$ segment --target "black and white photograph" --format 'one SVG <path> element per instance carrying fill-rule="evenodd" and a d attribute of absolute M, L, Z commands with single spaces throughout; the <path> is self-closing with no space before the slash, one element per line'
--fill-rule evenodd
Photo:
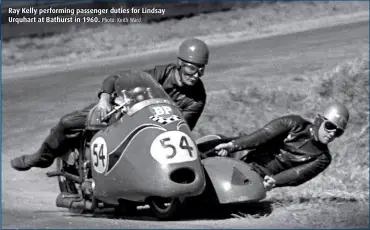
<path fill-rule="evenodd" d="M 2 128 L 1 151 L 2 229 L 151 229 L 267 229 L 324 228 L 369 229 L 369 1 L 217 1 L 195 0 L 191 1 L 121 0 L 102 1 L 94 0 L 50 1 L 30 0 L 26 1 L 2 0 L 1 37 L 2 60 L 1 115 Z"/>

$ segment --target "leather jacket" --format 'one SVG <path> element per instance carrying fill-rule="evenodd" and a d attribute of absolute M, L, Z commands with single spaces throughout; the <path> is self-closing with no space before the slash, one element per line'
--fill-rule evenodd
<path fill-rule="evenodd" d="M 261 169 L 262 175 L 268 174 L 276 180 L 276 187 L 291 186 L 296 186 L 306 182 L 315 177 L 327 168 L 331 162 L 331 157 L 330 152 L 327 146 L 318 141 L 313 130 L 312 123 L 297 115 L 288 115 L 273 120 L 262 128 L 248 135 L 232 140 L 237 151 L 247 149 L 253 149 L 244 159 L 247 163 L 251 163 L 256 167 Z"/>
<path fill-rule="evenodd" d="M 206 94 L 204 86 L 200 79 L 193 87 L 185 86 L 179 87 L 176 81 L 175 74 L 176 69 L 178 65 L 172 64 L 162 65 L 156 66 L 152 69 L 144 70 L 146 72 L 152 75 L 155 80 L 161 84 L 165 91 L 180 108 L 191 130 L 193 130 L 197 122 L 203 111 L 206 101 Z M 100 94 L 103 92 L 110 94 L 114 92 L 115 81 L 119 78 L 118 74 L 107 77 L 103 82 L 100 93 L 98 95 L 100 98 Z"/>

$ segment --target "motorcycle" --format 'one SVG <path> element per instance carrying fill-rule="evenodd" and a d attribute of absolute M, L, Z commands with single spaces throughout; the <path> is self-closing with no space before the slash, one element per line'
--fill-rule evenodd
<path fill-rule="evenodd" d="M 150 75 L 139 74 L 133 74 L 134 79 L 128 79 L 124 89 L 116 93 L 114 103 L 115 107 L 105 118 L 101 120 L 95 106 L 89 113 L 86 128 L 78 131 L 73 135 L 79 140 L 77 147 L 56 160 L 57 171 L 47 173 L 47 177 L 58 177 L 58 181 L 60 192 L 56 199 L 56 207 L 66 208 L 73 213 L 93 212 L 98 209 L 109 207 L 115 207 L 117 214 L 134 213 L 139 205 L 148 205 L 158 219 L 171 219 L 181 216 L 193 199 L 218 204 L 243 203 L 262 200 L 266 195 L 261 177 L 246 164 L 238 160 L 225 157 L 219 157 L 214 154 L 214 146 L 228 139 L 217 135 L 209 135 L 196 140 L 177 105 L 170 98 L 163 89 Z"/>

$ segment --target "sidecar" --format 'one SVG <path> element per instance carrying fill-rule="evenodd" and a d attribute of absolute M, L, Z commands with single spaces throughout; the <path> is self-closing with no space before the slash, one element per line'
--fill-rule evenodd
<path fill-rule="evenodd" d="M 198 197 L 200 201 L 213 204 L 238 204 L 256 202 L 260 201 L 266 197 L 266 191 L 263 185 L 263 179 L 251 166 L 242 161 L 235 158 L 227 157 L 220 157 L 215 154 L 213 148 L 219 144 L 228 142 L 234 139 L 234 137 L 226 137 L 222 135 L 206 135 L 196 141 L 198 149 L 201 153 L 202 158 L 202 163 L 204 167 L 207 181 L 207 185 L 205 191 Z"/>
<path fill-rule="evenodd" d="M 201 138 L 196 141 L 180 110 L 159 84 L 150 75 L 135 71 L 127 71 L 121 74 L 125 77 L 121 85 L 113 103 L 115 107 L 102 122 L 98 111 L 94 107 L 88 116 L 86 129 L 77 131 L 77 137 L 80 141 L 77 146 L 57 160 L 57 171 L 48 173 L 48 177 L 57 176 L 61 193 L 57 196 L 56 203 L 58 207 L 68 208 L 72 212 L 81 213 L 107 207 L 114 207 L 120 215 L 136 211 L 137 206 L 148 204 L 155 215 L 160 219 L 171 219 L 186 211 L 189 204 L 199 205 L 203 202 L 217 204 L 229 204 L 253 202 L 263 199 L 266 195 L 262 182 L 262 178 L 248 165 L 243 162 L 232 158 L 212 156 L 202 158 L 203 154 L 222 142 L 229 140 L 218 135 L 211 135 Z"/>
<path fill-rule="evenodd" d="M 148 74 L 136 71 L 127 71 L 122 74 L 122 80 L 114 100 L 115 108 L 109 115 L 106 125 L 102 125 L 97 111 L 94 107 L 88 116 L 87 129 L 80 133 L 82 142 L 78 150 L 68 154 L 58 161 L 59 171 L 49 174 L 49 176 L 58 175 L 61 192 L 57 199 L 57 206 L 68 208 L 72 210 L 94 210 L 100 206 L 135 209 L 138 204 L 149 204 L 155 215 L 160 218 L 169 218 L 180 212 L 183 198 L 200 195 L 204 191 L 206 182 L 205 176 L 194 137 L 180 110 L 157 82 Z"/>

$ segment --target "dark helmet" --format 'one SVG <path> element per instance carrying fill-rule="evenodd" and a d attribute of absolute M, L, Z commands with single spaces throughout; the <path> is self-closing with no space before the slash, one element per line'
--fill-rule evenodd
<path fill-rule="evenodd" d="M 334 124 L 339 128 L 343 130 L 343 132 L 346 128 L 347 124 L 349 120 L 349 112 L 347 108 L 342 104 L 338 103 L 333 103 L 326 108 L 321 115 L 323 117 Z"/>
<path fill-rule="evenodd" d="M 204 65 L 208 64 L 209 52 L 208 46 L 201 40 L 195 38 L 191 38 L 186 40 L 180 45 L 178 54 L 178 58 L 186 62 L 188 62 L 199 65 Z"/>

